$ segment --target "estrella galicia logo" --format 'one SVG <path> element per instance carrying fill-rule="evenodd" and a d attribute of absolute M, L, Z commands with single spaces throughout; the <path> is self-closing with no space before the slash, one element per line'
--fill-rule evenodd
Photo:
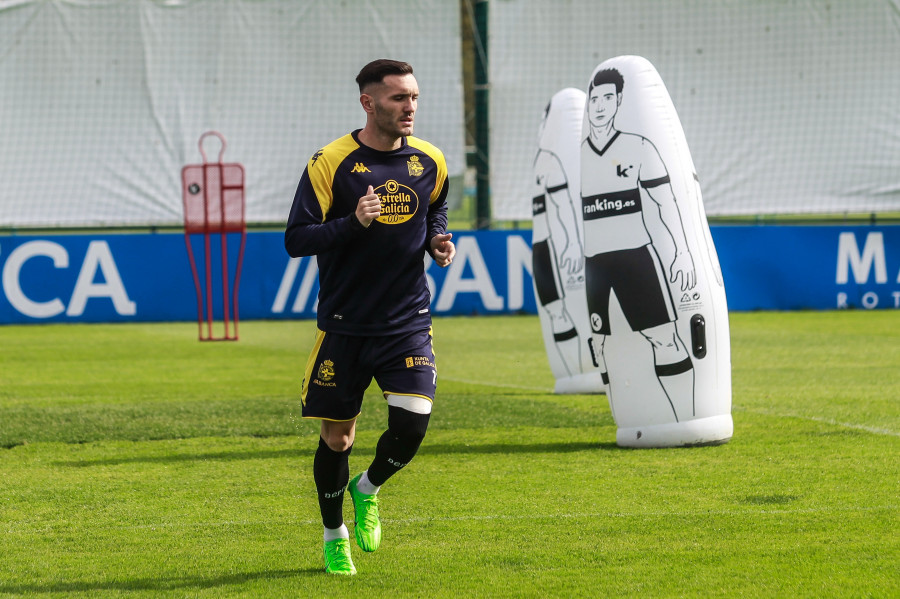
<path fill-rule="evenodd" d="M 399 224 L 410 220 L 417 211 L 419 202 L 415 190 L 392 179 L 374 190 L 381 200 L 381 214 L 376 220 L 381 223 L 388 224 Z"/>

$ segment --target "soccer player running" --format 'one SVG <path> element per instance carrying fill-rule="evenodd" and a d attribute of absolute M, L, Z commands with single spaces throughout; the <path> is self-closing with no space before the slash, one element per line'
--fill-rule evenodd
<path fill-rule="evenodd" d="M 291 257 L 317 255 L 320 284 L 316 339 L 305 369 L 301 393 L 302 417 L 321 420 L 320 438 L 312 467 L 324 529 L 325 572 L 348 575 L 357 573 L 351 558 L 348 530 L 342 518 L 345 487 L 350 494 L 355 514 L 354 538 L 362 551 L 376 551 L 382 539 L 377 497 L 380 486 L 412 460 L 425 436 L 436 388 L 436 370 L 432 345 L 430 298 L 423 259 L 427 251 L 438 265 L 446 268 L 455 256 L 455 246 L 446 232 L 448 180 L 445 158 L 439 148 L 412 136 L 419 92 L 411 65 L 381 58 L 364 66 L 357 77 L 366 125 L 328 144 L 310 158 L 296 191 L 285 233 L 285 246 Z M 349 460 L 364 393 L 374 377 L 388 403 L 388 427 L 377 443 L 375 455 L 367 470 L 349 480 Z"/>

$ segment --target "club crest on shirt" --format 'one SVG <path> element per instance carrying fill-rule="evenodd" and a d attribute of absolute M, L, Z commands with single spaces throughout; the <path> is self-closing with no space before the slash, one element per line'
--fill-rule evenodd
<path fill-rule="evenodd" d="M 412 188 L 401 184 L 392 179 L 373 191 L 379 196 L 381 203 L 381 214 L 376 220 L 381 223 L 388 224 L 399 224 L 410 220 L 417 211 L 419 203 L 416 193 Z"/>
<path fill-rule="evenodd" d="M 424 171 L 424 167 L 419 161 L 418 155 L 412 155 L 407 163 L 409 175 L 417 177 L 422 175 Z"/>

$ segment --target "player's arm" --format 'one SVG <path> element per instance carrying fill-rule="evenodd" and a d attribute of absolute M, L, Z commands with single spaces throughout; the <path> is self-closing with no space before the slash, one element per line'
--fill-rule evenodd
<path fill-rule="evenodd" d="M 641 185 L 653 201 L 657 204 L 662 222 L 672 239 L 675 246 L 675 255 L 670 268 L 670 281 L 674 283 L 681 277 L 681 291 L 692 289 L 696 284 L 696 273 L 686 238 L 682 219 L 668 173 L 657 150 L 648 140 L 644 140 L 644 154 L 640 173 Z"/>
<path fill-rule="evenodd" d="M 656 184 L 659 180 L 648 182 L 648 186 L 645 188 L 651 198 L 658 206 L 661 220 L 672 238 L 675 246 L 675 253 L 673 261 L 670 267 L 670 281 L 674 283 L 681 277 L 681 291 L 692 289 L 696 284 L 696 273 L 685 235 L 683 225 L 674 194 L 670 184 L 667 178 L 665 184 Z"/>
<path fill-rule="evenodd" d="M 581 271 L 583 267 L 583 250 L 578 223 L 575 212 L 575 207 L 571 199 L 569 185 L 563 167 L 556 156 L 551 156 L 551 162 L 547 166 L 547 174 L 545 178 L 545 195 L 555 208 L 553 212 L 564 234 L 566 242 L 560 257 L 560 268 L 565 270 L 570 275 Z"/>
<path fill-rule="evenodd" d="M 427 225 L 426 244 L 426 250 L 440 267 L 445 267 L 449 265 L 456 253 L 455 245 L 451 240 L 452 234 L 446 232 L 448 220 L 446 199 L 449 188 L 448 181 L 445 177 L 436 199 L 430 202 L 426 218 Z"/>
<path fill-rule="evenodd" d="M 341 218 L 326 220 L 331 203 L 331 197 L 322 198 L 316 192 L 307 169 L 303 174 L 297 188 L 285 231 L 285 248 L 291 257 L 309 256 L 332 250 L 345 244 L 354 237 L 362 233 L 380 213 L 380 202 L 370 186 L 365 194 L 361 196 L 355 212 Z"/>

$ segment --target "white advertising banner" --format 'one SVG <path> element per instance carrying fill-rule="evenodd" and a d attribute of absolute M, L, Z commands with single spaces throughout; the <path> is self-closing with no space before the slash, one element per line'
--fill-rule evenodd
<path fill-rule="evenodd" d="M 434 143 L 445 152 L 451 177 L 461 177 L 465 167 L 459 5 L 438 0 L 373 0 L 366 2 L 320 2 L 312 0 L 0 0 L 0 226 L 180 225 L 182 221 L 181 167 L 202 161 L 197 141 L 206 131 L 219 131 L 227 141 L 226 161 L 242 164 L 246 173 L 246 214 L 248 222 L 283 222 L 286 218 L 299 177 L 310 155 L 325 144 L 365 123 L 354 78 L 362 66 L 375 58 L 394 58 L 412 63 L 421 91 L 415 134 Z M 214 159 L 220 149 L 213 146 L 206 154 Z"/>
<path fill-rule="evenodd" d="M 709 215 L 900 211 L 900 6 L 896 0 L 866 0 L 839 2 L 824 0 L 761 0 L 750 2 L 724 2 L 720 0 L 635 0 L 627 3 L 591 0 L 507 0 L 490 4 L 491 187 L 495 220 L 529 220 L 533 131 L 551 94 L 566 87 L 580 88 L 598 63 L 620 55 L 638 55 L 649 59 L 664 80 L 681 119 L 703 189 L 705 207 Z"/>

